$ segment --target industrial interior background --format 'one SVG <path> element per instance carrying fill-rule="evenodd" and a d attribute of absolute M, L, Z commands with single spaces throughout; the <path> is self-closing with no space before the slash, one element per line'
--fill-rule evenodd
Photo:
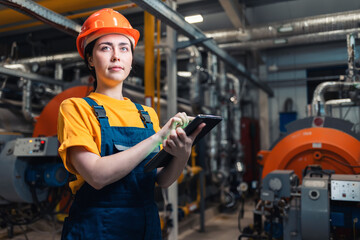
<path fill-rule="evenodd" d="M 153 106 L 159 114 L 162 124 L 177 111 L 185 111 L 188 115 L 205 114 L 221 115 L 224 120 L 195 147 L 188 165 L 180 179 L 167 190 L 156 188 L 164 239 L 193 239 L 191 233 L 183 237 L 186 222 L 195 219 L 191 226 L 196 233 L 196 239 L 308 239 L 360 239 L 360 180 L 357 175 L 360 170 L 360 104 L 359 53 L 356 48 L 360 34 L 360 0 L 179 0 L 175 1 L 141 0 L 126 1 L 112 0 L 0 0 L 0 229 L 0 239 L 59 239 L 62 223 L 72 199 L 67 185 L 69 178 L 57 154 L 56 119 L 60 102 L 69 97 L 84 97 L 90 90 L 91 78 L 76 50 L 75 40 L 83 22 L 94 11 L 107 7 L 113 8 L 127 17 L 134 28 L 141 32 L 140 42 L 135 51 L 135 67 L 125 84 L 126 94 L 133 101 Z M 216 221 L 217 228 L 209 227 L 209 209 L 217 209 L 216 214 L 224 214 L 222 221 Z M 202 14 L 202 22 L 189 24 L 183 17 Z M 219 227 L 230 219 L 232 223 L 227 229 Z M 247 211 L 249 220 L 244 220 Z"/>

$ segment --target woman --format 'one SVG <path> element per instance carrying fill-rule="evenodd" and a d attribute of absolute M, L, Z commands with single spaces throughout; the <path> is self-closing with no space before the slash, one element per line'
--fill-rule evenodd
<path fill-rule="evenodd" d="M 153 109 L 132 102 L 122 95 L 123 82 L 129 75 L 133 59 L 133 52 L 139 38 L 139 32 L 131 27 L 127 19 L 119 13 L 111 9 L 102 9 L 89 17 L 85 22 L 77 39 L 77 46 L 79 54 L 84 59 L 95 79 L 95 90 L 85 99 L 73 98 L 65 100 L 60 107 L 58 122 L 58 137 L 60 142 L 59 153 L 68 171 L 76 175 L 76 180 L 69 184 L 75 196 L 69 215 L 64 224 L 62 239 L 161 239 L 161 232 L 157 206 L 154 201 L 154 187 L 155 181 L 162 187 L 168 187 L 177 179 L 189 158 L 193 141 L 204 125 L 199 126 L 192 136 L 187 136 L 181 127 L 185 127 L 189 122 L 189 117 L 184 113 L 178 113 L 166 123 L 160 130 L 158 117 Z M 173 155 L 174 159 L 165 167 L 148 173 L 144 173 L 144 164 L 158 152 L 161 142 L 165 151 Z"/>

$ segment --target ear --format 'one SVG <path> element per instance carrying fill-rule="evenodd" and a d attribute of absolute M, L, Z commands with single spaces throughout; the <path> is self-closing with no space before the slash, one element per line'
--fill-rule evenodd
<path fill-rule="evenodd" d="M 88 63 L 90 67 L 94 67 L 93 59 L 92 56 L 87 56 L 88 60 Z"/>

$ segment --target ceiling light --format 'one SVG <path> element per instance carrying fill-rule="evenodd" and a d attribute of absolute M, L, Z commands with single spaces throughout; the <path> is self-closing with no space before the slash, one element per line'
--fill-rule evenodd
<path fill-rule="evenodd" d="M 198 14 L 199 15 L 194 15 L 185 17 L 185 21 L 187 21 L 189 23 L 196 23 L 203 22 L 203 18 L 202 15 Z"/>
<path fill-rule="evenodd" d="M 185 77 L 191 77 L 192 76 L 191 72 L 185 71 L 178 71 L 177 74 L 178 76 Z"/>
<path fill-rule="evenodd" d="M 284 25 L 280 27 L 279 26 L 278 31 L 279 33 L 283 33 L 292 32 L 294 30 L 292 26 L 290 25 Z"/>
<path fill-rule="evenodd" d="M 272 42 L 275 44 L 286 44 L 287 43 L 287 39 L 282 38 L 280 39 L 276 39 Z"/>

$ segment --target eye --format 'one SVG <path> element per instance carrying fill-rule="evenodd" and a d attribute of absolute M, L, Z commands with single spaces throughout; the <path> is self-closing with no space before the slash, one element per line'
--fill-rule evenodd
<path fill-rule="evenodd" d="M 129 51 L 129 47 L 125 46 L 123 46 L 119 49 L 122 49 L 120 50 L 126 52 Z"/>
<path fill-rule="evenodd" d="M 101 51 L 109 51 L 112 49 L 110 47 L 105 45 L 106 46 L 103 46 L 101 47 Z"/>

